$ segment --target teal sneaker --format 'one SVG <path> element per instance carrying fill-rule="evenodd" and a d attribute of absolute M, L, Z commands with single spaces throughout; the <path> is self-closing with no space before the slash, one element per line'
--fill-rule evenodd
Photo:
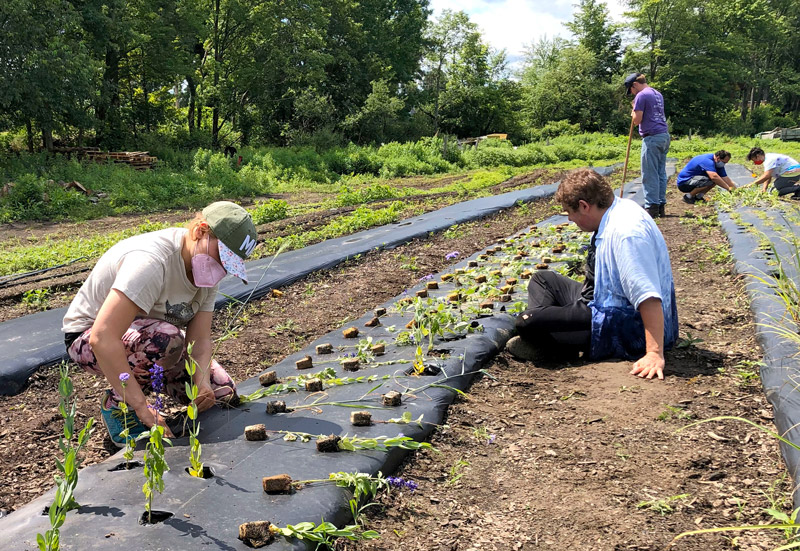
<path fill-rule="evenodd" d="M 125 448 L 125 438 L 120 434 L 126 429 L 126 418 L 127 416 L 127 427 L 129 431 L 129 436 L 134 440 L 141 434 L 149 429 L 139 419 L 133 410 L 129 409 L 127 415 L 124 414 L 113 398 L 111 390 L 106 390 L 101 399 L 101 409 L 102 419 L 113 443 L 119 448 Z"/>

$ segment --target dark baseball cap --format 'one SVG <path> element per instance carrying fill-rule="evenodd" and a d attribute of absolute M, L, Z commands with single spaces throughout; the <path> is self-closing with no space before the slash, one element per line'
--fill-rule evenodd
<path fill-rule="evenodd" d="M 632 86 L 636 79 L 643 75 L 641 73 L 632 73 L 626 77 L 624 83 L 626 91 L 629 94 Z"/>

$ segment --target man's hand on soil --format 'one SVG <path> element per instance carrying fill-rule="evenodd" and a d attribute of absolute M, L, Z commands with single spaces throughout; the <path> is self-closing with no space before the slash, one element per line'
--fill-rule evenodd
<path fill-rule="evenodd" d="M 629 373 L 644 378 L 651 379 L 655 376 L 662 380 L 664 379 L 663 370 L 665 366 L 665 361 L 663 357 L 656 352 L 648 352 L 646 355 L 633 364 L 633 368 Z"/>

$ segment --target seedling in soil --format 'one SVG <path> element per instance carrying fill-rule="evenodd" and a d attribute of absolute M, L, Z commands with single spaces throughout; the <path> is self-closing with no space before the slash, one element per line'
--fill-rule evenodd
<path fill-rule="evenodd" d="M 379 538 L 380 534 L 373 530 L 363 530 L 357 525 L 348 525 L 342 528 L 337 528 L 333 523 L 322 521 L 319 525 L 309 522 L 303 522 L 281 528 L 273 526 L 269 528 L 274 534 L 278 534 L 288 538 L 295 538 L 316 543 L 316 549 L 324 548 L 329 549 L 335 549 L 335 539 L 344 538 L 350 541 L 365 541 Z"/>
<path fill-rule="evenodd" d="M 134 455 L 135 441 L 130 435 L 128 423 L 129 420 L 128 415 L 129 408 L 125 400 L 125 392 L 131 373 L 125 372 L 119 375 L 119 379 L 121 384 L 123 393 L 122 400 L 119 404 L 119 408 L 123 418 L 123 430 L 119 436 L 125 439 L 125 450 L 123 453 L 123 457 L 125 460 L 125 468 L 129 470 Z"/>
<path fill-rule="evenodd" d="M 458 459 L 451 467 L 449 471 L 449 476 L 446 485 L 454 485 L 464 476 L 463 468 L 470 465 L 470 463 L 463 459 Z"/>
<path fill-rule="evenodd" d="M 694 415 L 690 412 L 688 412 L 683 409 L 679 407 L 674 406 L 666 405 L 664 410 L 656 419 L 660 421 L 665 421 L 672 418 L 681 419 L 691 419 Z"/>
<path fill-rule="evenodd" d="M 331 344 L 329 343 L 324 343 L 316 346 L 316 353 L 321 355 L 324 354 L 330 354 L 333 352 L 333 348 Z"/>
<path fill-rule="evenodd" d="M 323 384 L 322 380 L 316 378 L 305 380 L 305 390 L 309 392 L 321 392 L 323 388 Z"/>
<path fill-rule="evenodd" d="M 637 503 L 637 508 L 644 509 L 656 512 L 663 516 L 668 514 L 674 512 L 673 505 L 674 504 L 690 497 L 690 494 L 678 494 L 680 495 L 666 497 L 661 499 L 653 499 Z"/>
<path fill-rule="evenodd" d="M 68 403 L 72 397 L 74 388 L 69 375 L 69 365 L 63 362 L 59 367 L 60 378 L 58 389 L 60 397 L 59 406 L 59 411 L 64 419 L 63 437 L 59 437 L 59 447 L 64 455 L 64 461 L 55 460 L 61 474 L 54 475 L 56 483 L 56 494 L 53 502 L 47 511 L 51 528 L 43 534 L 36 534 L 37 544 L 40 551 L 57 551 L 60 547 L 60 529 L 63 525 L 68 511 L 78 508 L 79 504 L 75 501 L 73 493 L 78 481 L 78 473 L 81 462 L 79 455 L 89 439 L 93 431 L 94 418 L 90 418 L 78 435 L 77 443 L 73 444 L 75 420 L 77 409 L 77 402 Z"/>
<path fill-rule="evenodd" d="M 437 450 L 428 442 L 417 442 L 413 438 L 401 435 L 393 437 L 380 436 L 375 438 L 366 438 L 331 435 L 315 435 L 307 433 L 280 430 L 275 432 L 283 434 L 286 441 L 293 441 L 308 442 L 312 439 L 316 439 L 318 451 L 327 452 L 369 450 L 375 450 L 387 452 L 394 448 L 410 450 L 426 449 Z"/>
<path fill-rule="evenodd" d="M 272 415 L 272 414 L 285 413 L 287 410 L 286 405 L 284 401 L 269 401 L 266 406 L 266 413 Z"/>
<path fill-rule="evenodd" d="M 245 427 L 244 435 L 246 440 L 251 441 L 262 441 L 267 440 L 266 428 L 264 424 L 257 424 L 251 425 Z"/>
<path fill-rule="evenodd" d="M 240 524 L 238 532 L 238 538 L 246 545 L 255 548 L 260 548 L 272 542 L 274 538 L 274 534 L 278 529 L 272 526 L 269 521 L 256 521 Z"/>
<path fill-rule="evenodd" d="M 267 371 L 259 376 L 259 381 L 262 386 L 270 386 L 275 384 L 278 382 L 277 373 L 274 371 Z"/>
<path fill-rule="evenodd" d="M 371 413 L 367 411 L 359 411 L 355 412 L 352 412 L 350 416 L 350 421 L 353 426 L 369 426 L 372 424 L 372 420 Z"/>
<path fill-rule="evenodd" d="M 686 338 L 680 339 L 678 341 L 675 345 L 676 348 L 689 348 L 693 347 L 697 344 L 704 342 L 702 338 L 697 338 L 693 336 L 691 332 L 686 332 Z"/>
<path fill-rule="evenodd" d="M 401 393 L 394 391 L 390 391 L 382 396 L 382 404 L 387 407 L 396 407 L 401 405 Z"/>
<path fill-rule="evenodd" d="M 291 477 L 287 474 L 282 474 L 263 478 L 262 479 L 262 485 L 263 491 L 269 494 L 278 493 L 287 493 L 292 490 L 293 484 Z"/>
<path fill-rule="evenodd" d="M 142 489 L 146 499 L 145 506 L 146 523 L 153 524 L 153 518 L 152 503 L 155 492 L 162 493 L 164 488 L 163 475 L 169 468 L 164 456 L 164 443 L 172 445 L 170 440 L 164 437 L 165 432 L 164 428 L 156 422 L 149 431 L 142 433 L 138 438 L 139 440 L 148 439 L 144 455 L 144 467 L 145 483 Z M 150 371 L 151 375 L 151 383 L 153 391 L 156 396 L 156 401 L 154 409 L 157 420 L 162 406 L 161 395 L 164 389 L 164 381 L 163 368 L 156 363 Z"/>
<path fill-rule="evenodd" d="M 300 370 L 309 369 L 313 367 L 313 362 L 311 356 L 306 356 L 296 361 L 296 369 Z"/>
<path fill-rule="evenodd" d="M 343 329 L 343 334 L 344 338 L 357 338 L 359 333 L 358 329 L 354 327 L 351 327 L 344 330 Z"/>
<path fill-rule="evenodd" d="M 189 376 L 189 380 L 185 384 L 186 393 L 190 403 L 187 408 L 187 415 L 192 422 L 189 432 L 190 452 L 190 467 L 188 471 L 191 476 L 203 478 L 203 464 L 201 460 L 202 447 L 197 437 L 199 433 L 199 424 L 197 418 L 199 413 L 196 401 L 199 391 L 198 386 L 194 383 L 194 379 L 197 369 L 197 365 L 192 356 L 193 343 L 189 343 L 187 347 L 187 354 L 188 358 L 185 362 L 185 368 Z"/>

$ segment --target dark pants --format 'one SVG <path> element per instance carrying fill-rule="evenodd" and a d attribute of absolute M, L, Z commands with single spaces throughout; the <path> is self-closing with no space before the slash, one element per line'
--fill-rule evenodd
<path fill-rule="evenodd" d="M 794 193 L 800 192 L 800 186 L 798 183 L 798 179 L 800 179 L 800 175 L 797 175 L 789 177 L 780 177 L 776 178 L 773 185 L 778 192 L 778 196 L 782 196 Z"/>
<path fill-rule="evenodd" d="M 591 337 L 591 310 L 581 299 L 582 284 L 552 271 L 538 271 L 531 277 L 528 289 L 528 308 L 517 318 L 516 327 L 521 338 L 544 351 L 566 355 L 576 355 L 580 351 L 588 351 Z"/>

